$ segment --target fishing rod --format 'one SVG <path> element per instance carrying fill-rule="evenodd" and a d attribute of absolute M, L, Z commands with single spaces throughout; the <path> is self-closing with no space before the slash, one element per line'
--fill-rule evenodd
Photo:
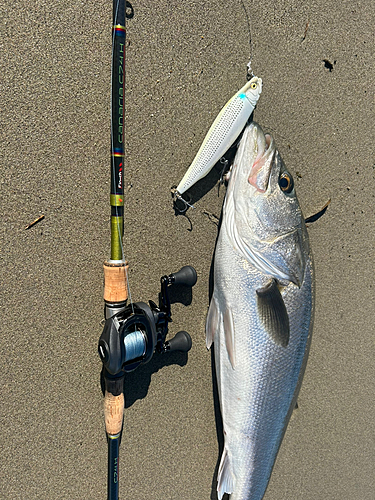
<path fill-rule="evenodd" d="M 161 277 L 161 289 L 158 306 L 153 300 L 147 304 L 143 302 L 132 303 L 128 277 L 129 264 L 125 258 L 123 245 L 124 227 L 124 172 L 125 140 L 125 50 L 126 34 L 125 19 L 127 15 L 126 8 L 130 11 L 127 17 L 133 17 L 133 10 L 129 2 L 122 0 L 113 0 L 112 53 L 111 140 L 111 187 L 110 194 L 111 216 L 111 259 L 104 261 L 104 304 L 105 322 L 103 331 L 99 339 L 98 352 L 103 365 L 102 376 L 104 383 L 104 408 L 105 424 L 108 446 L 108 500 L 119 500 L 119 450 L 123 428 L 124 402 L 124 379 L 127 373 L 150 360 L 155 352 L 162 353 L 174 351 L 188 352 L 192 344 L 190 336 L 186 331 L 179 331 L 172 340 L 166 341 L 171 314 L 170 287 L 177 285 L 194 286 L 198 277 L 195 270 L 192 266 L 185 266 L 176 273 Z"/>

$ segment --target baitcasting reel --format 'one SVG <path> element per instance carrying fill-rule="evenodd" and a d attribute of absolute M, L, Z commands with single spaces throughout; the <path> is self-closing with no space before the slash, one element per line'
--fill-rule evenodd
<path fill-rule="evenodd" d="M 109 378 L 116 378 L 127 372 L 134 371 L 139 365 L 149 362 L 155 352 L 179 351 L 186 352 L 190 350 L 192 343 L 190 335 L 184 331 L 178 332 L 174 338 L 169 341 L 165 340 L 168 330 L 168 323 L 172 321 L 168 286 L 179 285 L 194 286 L 197 280 L 196 270 L 190 266 L 185 266 L 178 272 L 161 278 L 161 292 L 159 296 L 159 307 L 153 301 L 149 301 L 149 305 L 143 302 L 133 303 L 121 308 L 115 308 L 110 311 L 106 311 L 106 319 L 103 331 L 99 340 L 98 351 L 106 373 Z"/>

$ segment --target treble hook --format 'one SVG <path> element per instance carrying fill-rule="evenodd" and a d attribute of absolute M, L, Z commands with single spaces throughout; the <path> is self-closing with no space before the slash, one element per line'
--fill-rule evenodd
<path fill-rule="evenodd" d="M 225 157 L 222 157 L 219 161 L 222 166 L 222 168 L 220 176 L 220 181 L 219 181 L 221 185 L 224 184 L 225 180 L 225 175 L 228 165 L 229 162 L 228 161 Z"/>
<path fill-rule="evenodd" d="M 221 169 L 220 177 L 218 185 L 218 197 L 220 193 L 220 187 L 225 184 L 226 180 L 227 169 L 229 162 L 225 157 L 222 157 L 219 161 L 219 162 L 222 166 L 222 171 Z"/>
<path fill-rule="evenodd" d="M 171 191 L 173 199 L 174 207 L 177 212 L 181 214 L 183 214 L 187 211 L 189 207 L 195 209 L 195 206 L 189 203 L 190 200 L 191 202 L 191 197 L 189 197 L 189 201 L 183 198 L 181 194 L 177 191 L 176 186 L 171 187 Z M 183 206 L 182 208 L 179 208 L 178 204 L 176 203 L 181 202 Z"/>

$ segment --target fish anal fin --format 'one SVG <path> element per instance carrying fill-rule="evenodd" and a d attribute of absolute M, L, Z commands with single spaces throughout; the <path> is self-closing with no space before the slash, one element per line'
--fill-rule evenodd
<path fill-rule="evenodd" d="M 218 483 L 217 485 L 218 499 L 221 500 L 225 492 L 229 494 L 233 493 L 234 487 L 234 477 L 232 472 L 228 453 L 225 447 L 224 449 L 219 467 L 218 474 Z"/>
<path fill-rule="evenodd" d="M 289 319 L 285 304 L 275 279 L 274 279 L 264 287 L 256 290 L 258 312 L 262 322 L 267 332 L 275 343 L 283 347 L 287 347 L 289 340 Z"/>
<path fill-rule="evenodd" d="M 235 368 L 235 343 L 234 334 L 235 336 L 234 327 L 234 321 L 231 307 L 228 304 L 225 310 L 223 319 L 224 323 L 224 330 L 226 347 L 229 359 L 233 369 Z"/>
<path fill-rule="evenodd" d="M 212 297 L 209 308 L 206 321 L 206 345 L 208 350 L 211 346 L 214 339 L 215 334 L 218 328 L 220 314 L 219 313 L 216 301 L 214 297 Z"/>

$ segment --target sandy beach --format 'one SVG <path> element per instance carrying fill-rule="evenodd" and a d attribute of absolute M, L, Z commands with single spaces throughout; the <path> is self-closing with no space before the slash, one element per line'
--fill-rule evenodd
<path fill-rule="evenodd" d="M 316 269 L 316 304 L 313 340 L 298 407 L 289 423 L 264 500 L 373 500 L 375 490 L 373 467 L 375 458 L 374 403 L 374 204 L 375 200 L 374 129 L 374 38 L 375 8 L 373 2 L 298 1 L 252 2 L 133 0 L 134 17 L 127 22 L 126 77 L 125 251 L 130 267 L 130 285 L 133 301 L 158 300 L 160 277 L 192 264 L 198 272 L 198 282 L 184 302 L 173 304 L 170 337 L 180 329 L 190 332 L 194 345 L 188 355 L 157 356 L 126 378 L 124 427 L 120 458 L 120 498 L 138 500 L 217 500 L 213 477 L 219 456 L 210 352 L 206 351 L 204 326 L 209 302 L 209 276 L 225 189 L 215 187 L 221 173 L 216 168 L 190 192 L 196 208 L 185 216 L 175 216 L 169 188 L 181 180 L 219 110 L 246 81 L 246 65 L 251 57 L 253 71 L 263 79 L 263 91 L 253 119 L 272 135 L 288 169 L 293 173 L 300 203 L 306 217 L 315 213 L 331 198 L 327 213 L 308 228 Z M 92 1 L 0 0 L 0 164 L 1 262 L 0 391 L 0 498 L 6 500 L 102 500 L 106 498 L 107 452 L 97 343 L 103 327 L 103 262 L 110 254 L 110 101 L 112 2 Z M 28 230 L 24 227 L 43 214 L 45 218 Z"/>

